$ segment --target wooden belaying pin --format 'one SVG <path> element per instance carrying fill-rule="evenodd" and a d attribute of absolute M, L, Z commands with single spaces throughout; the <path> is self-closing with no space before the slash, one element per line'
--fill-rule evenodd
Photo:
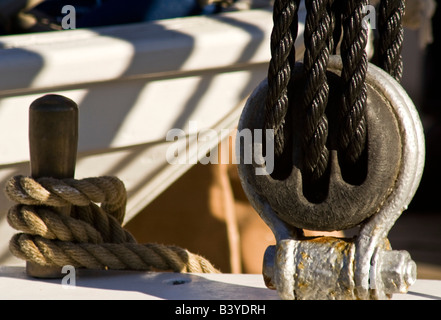
<path fill-rule="evenodd" d="M 78 108 L 75 102 L 63 96 L 50 94 L 35 100 L 31 105 L 29 109 L 29 138 L 30 154 L 31 174 L 33 178 L 50 177 L 58 179 L 69 178 L 73 178 L 75 170 L 77 152 L 78 136 Z M 44 278 L 58 278 L 63 276 L 61 272 L 61 267 L 52 267 L 44 266 L 28 261 L 26 267 L 27 274 L 33 277 Z M 71 207 L 56 208 L 62 214 L 69 215 Z"/>

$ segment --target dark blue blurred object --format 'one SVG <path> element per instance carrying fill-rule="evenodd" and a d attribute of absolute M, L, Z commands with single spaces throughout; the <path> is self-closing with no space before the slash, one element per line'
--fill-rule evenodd
<path fill-rule="evenodd" d="M 64 0 L 46 0 L 34 8 L 53 18 L 54 21 L 61 22 L 63 15 L 61 12 L 63 6 L 67 5 L 71 5 L 75 7 L 76 15 L 76 28 L 114 25 L 140 22 L 172 18 L 215 13 L 220 9 L 216 6 L 211 6 L 201 7 L 197 0 L 100 0 L 72 0 L 68 1 Z"/>

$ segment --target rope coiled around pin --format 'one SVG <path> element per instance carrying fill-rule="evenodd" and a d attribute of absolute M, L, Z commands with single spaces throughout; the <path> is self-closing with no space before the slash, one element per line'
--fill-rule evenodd
<path fill-rule="evenodd" d="M 188 272 L 197 273 L 220 273 L 204 258 L 179 247 L 152 243 L 139 245 L 131 234 L 121 226 L 125 215 L 126 191 L 123 182 L 115 177 L 107 176 L 77 180 L 73 179 L 34 178 L 23 176 L 14 176 L 6 183 L 5 192 L 9 199 L 18 203 L 9 209 L 7 217 L 8 223 L 15 229 L 22 231 L 11 238 L 9 247 L 12 254 L 19 258 L 45 266 L 58 266 L 71 265 L 78 268 L 103 269 Z M 71 206 L 70 215 L 58 213 L 57 208 Z"/>

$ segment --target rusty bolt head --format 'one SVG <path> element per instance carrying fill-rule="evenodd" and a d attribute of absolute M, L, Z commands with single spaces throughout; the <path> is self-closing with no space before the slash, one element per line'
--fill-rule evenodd
<path fill-rule="evenodd" d="M 381 264 L 380 268 L 381 276 L 384 286 L 384 291 L 389 294 L 400 293 L 406 293 L 411 285 L 416 282 L 417 268 L 415 262 L 411 258 L 410 254 L 406 251 L 395 251 L 383 251 L 381 254 Z"/>

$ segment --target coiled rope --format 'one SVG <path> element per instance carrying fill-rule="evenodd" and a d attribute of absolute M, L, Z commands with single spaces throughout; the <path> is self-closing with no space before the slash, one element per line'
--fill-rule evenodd
<path fill-rule="evenodd" d="M 69 265 L 93 269 L 117 269 L 203 273 L 220 273 L 205 258 L 178 247 L 152 243 L 139 245 L 131 234 L 121 226 L 125 214 L 126 192 L 123 182 L 117 178 L 108 176 L 78 180 L 74 179 L 33 178 L 22 176 L 16 176 L 8 180 L 5 189 L 6 195 L 17 204 L 8 211 L 7 220 L 12 227 L 23 232 L 13 236 L 9 246 L 10 250 L 16 257 L 45 266 L 61 266 Z M 60 214 L 56 208 L 71 206 L 70 215 Z"/>

